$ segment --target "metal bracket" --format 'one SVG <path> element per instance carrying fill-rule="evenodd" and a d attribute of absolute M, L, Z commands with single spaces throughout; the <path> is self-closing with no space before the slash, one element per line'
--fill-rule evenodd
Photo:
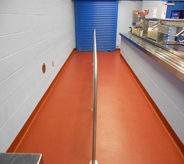
<path fill-rule="evenodd" d="M 98 163 L 95 159 L 95 164 L 99 164 Z M 92 164 L 92 160 L 91 160 L 89 164 Z"/>

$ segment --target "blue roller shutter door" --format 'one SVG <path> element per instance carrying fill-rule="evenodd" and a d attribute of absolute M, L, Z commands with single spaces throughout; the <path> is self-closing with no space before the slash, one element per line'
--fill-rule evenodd
<path fill-rule="evenodd" d="M 118 5 L 117 1 L 111 0 L 102 1 L 92 0 L 76 0 L 75 3 L 76 35 L 76 47 L 78 51 L 93 51 L 93 33 L 94 29 L 96 29 L 97 37 L 97 50 L 100 51 L 115 51 L 116 47 L 116 40 L 117 18 L 117 10 Z"/>

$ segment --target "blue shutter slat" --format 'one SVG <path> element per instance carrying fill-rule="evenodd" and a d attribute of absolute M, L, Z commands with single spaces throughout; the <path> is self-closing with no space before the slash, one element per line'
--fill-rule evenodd
<path fill-rule="evenodd" d="M 93 37 L 94 29 L 96 29 L 97 43 L 97 50 L 100 51 L 115 51 L 116 45 L 116 39 L 117 17 L 117 1 L 113 0 L 87 0 L 89 1 L 81 0 L 75 0 L 75 4 L 76 24 L 76 47 L 78 51 L 93 51 Z"/>

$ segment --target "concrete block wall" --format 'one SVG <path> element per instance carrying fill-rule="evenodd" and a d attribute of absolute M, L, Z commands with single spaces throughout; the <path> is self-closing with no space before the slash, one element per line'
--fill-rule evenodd
<path fill-rule="evenodd" d="M 24 124 L 55 77 L 72 51 L 75 47 L 75 24 L 74 5 L 74 1 L 70 0 L 0 0 L 0 23 L 1 21 L 0 30 L 0 152 L 5 152 L 8 148 Z M 46 73 L 42 74 L 42 64 L 46 63 Z M 53 68 L 52 61 L 56 64 Z"/>
<path fill-rule="evenodd" d="M 182 81 L 163 67 L 158 63 L 144 53 L 125 39 L 123 37 L 121 40 L 121 49 L 120 51 L 123 56 L 140 81 L 149 94 L 160 110 L 168 122 L 182 142 L 184 145 L 184 88 L 184 82 Z"/>
<path fill-rule="evenodd" d="M 139 12 L 142 8 L 142 1 L 118 1 L 118 13 L 117 30 L 117 35 L 116 44 L 116 48 L 120 48 L 121 39 L 121 35 L 120 37 L 119 33 L 128 33 L 130 31 L 129 27 L 133 27 L 132 24 L 132 20 L 133 10 L 139 10 Z"/>

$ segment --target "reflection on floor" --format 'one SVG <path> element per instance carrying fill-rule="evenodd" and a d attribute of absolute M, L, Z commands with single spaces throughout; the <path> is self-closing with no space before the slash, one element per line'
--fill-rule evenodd
<path fill-rule="evenodd" d="M 127 67 L 119 52 L 98 52 L 98 102 L 97 135 L 97 161 L 101 164 L 184 164 L 184 158 L 176 146 L 156 114 L 154 110 L 136 81 Z M 22 140 L 20 144 L 16 147 L 15 152 L 34 153 L 43 153 L 44 164 L 86 164 L 91 160 L 92 148 L 92 94 L 93 82 L 92 78 L 93 72 L 92 58 L 93 52 L 78 52 L 74 51 L 61 72 L 49 95 L 44 103 L 41 107 L 37 116 Z"/>

